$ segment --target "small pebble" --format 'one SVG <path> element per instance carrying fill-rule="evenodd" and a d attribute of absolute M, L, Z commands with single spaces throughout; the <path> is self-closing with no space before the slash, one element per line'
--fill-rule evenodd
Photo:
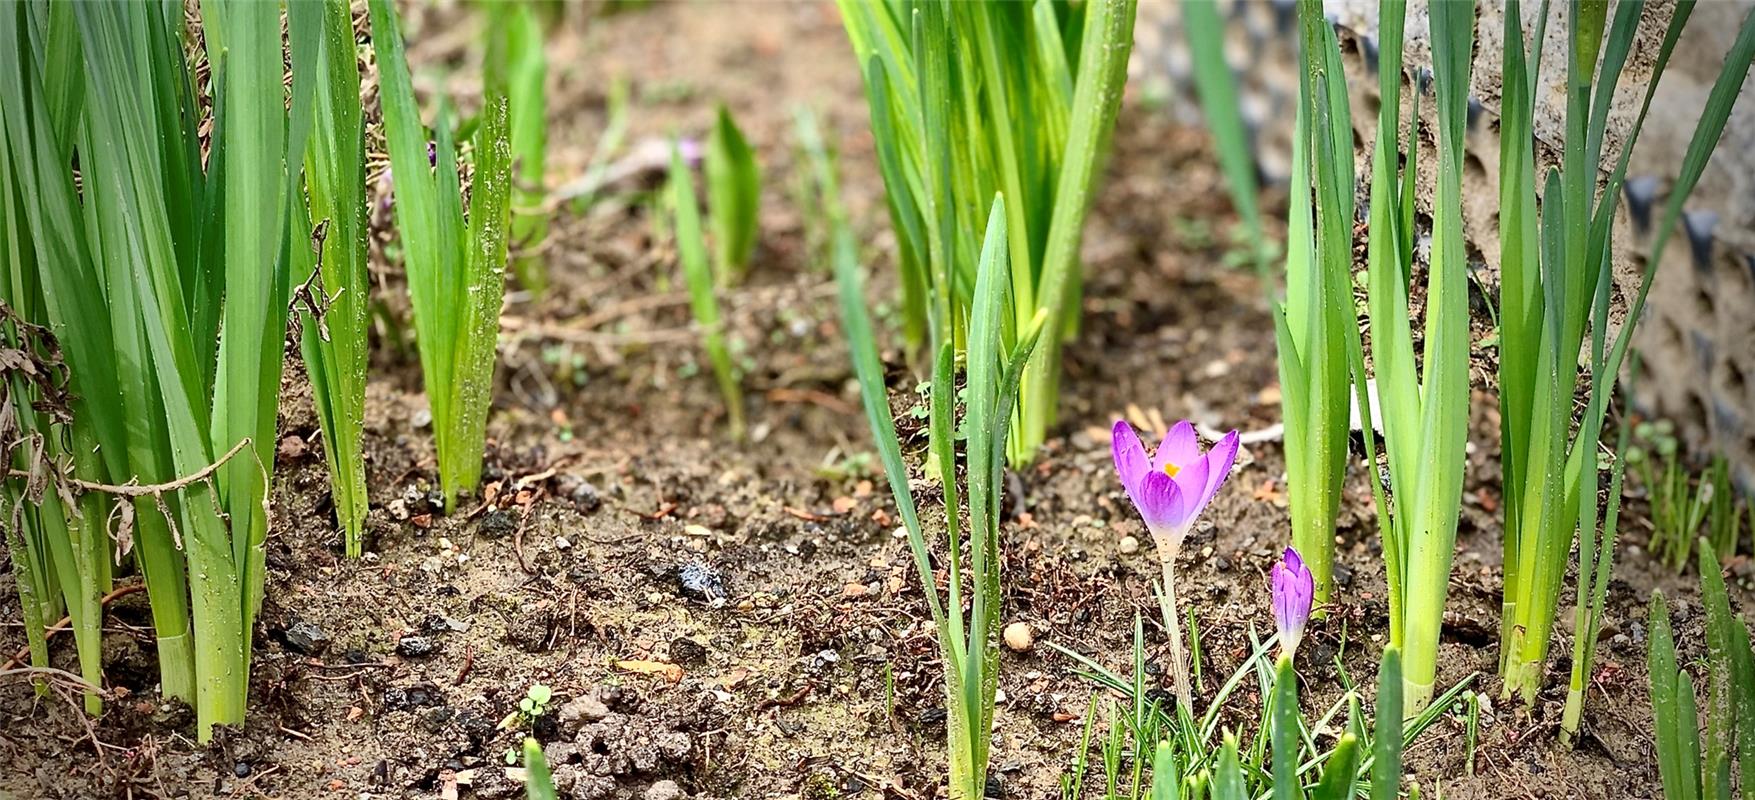
<path fill-rule="evenodd" d="M 1122 554 L 1131 555 L 1136 553 L 1140 550 L 1141 546 L 1139 539 L 1130 535 L 1122 538 L 1119 544 L 1119 549 Z"/>
<path fill-rule="evenodd" d="M 1020 621 L 1007 625 L 1003 632 L 1004 641 L 1009 648 L 1016 652 L 1026 652 L 1032 648 L 1034 640 L 1033 631 L 1028 623 Z"/>
<path fill-rule="evenodd" d="M 643 795 L 644 800 L 678 800 L 684 795 L 677 782 L 670 780 L 660 780 L 650 785 Z"/>
<path fill-rule="evenodd" d="M 401 637 L 398 641 L 395 650 L 401 656 L 412 658 L 421 658 L 433 655 L 439 649 L 437 642 L 425 636 L 413 635 Z"/>

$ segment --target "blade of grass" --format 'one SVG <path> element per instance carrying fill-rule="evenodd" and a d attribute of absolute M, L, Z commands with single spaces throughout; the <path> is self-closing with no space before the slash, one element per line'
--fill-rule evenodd
<path fill-rule="evenodd" d="M 698 202 L 691 173 L 678 148 L 673 144 L 670 161 L 670 188 L 678 256 L 689 291 L 691 307 L 697 325 L 702 331 L 703 345 L 727 409 L 732 439 L 742 440 L 745 433 L 743 398 L 735 367 L 725 341 L 715 289 L 715 283 L 703 234 Z"/>
<path fill-rule="evenodd" d="M 714 128 L 709 138 L 703 165 L 705 172 L 713 250 L 713 267 L 718 287 L 728 287 L 747 271 L 758 238 L 759 228 L 760 171 L 752 148 L 732 118 L 728 108 L 722 103 L 718 109 Z"/>
<path fill-rule="evenodd" d="M 548 69 L 542 24 L 537 14 L 535 2 L 525 0 L 497 7 L 492 13 L 498 18 L 503 12 L 506 29 L 507 71 L 507 94 L 509 106 L 509 141 L 515 171 L 511 242 L 520 253 L 511 263 L 520 286 L 538 296 L 545 292 L 548 282 L 546 263 L 540 247 L 547 235 L 548 219 L 542 208 L 547 202 L 546 163 L 547 134 L 545 81 Z"/>

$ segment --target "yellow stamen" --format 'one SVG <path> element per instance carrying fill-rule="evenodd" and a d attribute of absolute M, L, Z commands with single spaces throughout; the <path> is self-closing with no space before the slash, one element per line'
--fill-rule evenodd
<path fill-rule="evenodd" d="M 1166 462 L 1163 467 L 1163 470 L 1166 475 L 1173 478 L 1177 476 L 1181 468 L 1174 463 Z"/>

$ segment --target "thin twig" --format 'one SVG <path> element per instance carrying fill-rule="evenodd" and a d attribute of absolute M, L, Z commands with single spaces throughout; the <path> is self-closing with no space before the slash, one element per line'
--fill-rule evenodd
<path fill-rule="evenodd" d="M 190 485 L 207 479 L 233 457 L 246 448 L 251 442 L 251 438 L 245 437 L 219 459 L 194 473 L 165 483 L 144 485 L 132 483 L 118 485 L 93 482 L 75 478 L 68 478 L 68 483 L 81 491 L 102 493 L 131 498 L 138 497 L 157 496 L 182 489 Z M 32 476 L 29 471 L 14 469 L 10 471 L 10 477 L 28 479 Z"/>

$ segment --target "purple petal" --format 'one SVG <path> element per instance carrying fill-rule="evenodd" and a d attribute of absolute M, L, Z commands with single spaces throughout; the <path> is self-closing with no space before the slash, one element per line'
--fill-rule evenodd
<path fill-rule="evenodd" d="M 1234 465 L 1239 446 L 1239 435 L 1234 429 L 1220 440 L 1206 455 L 1205 459 L 1207 467 L 1206 484 L 1201 496 L 1203 506 L 1212 499 L 1228 477 Z"/>
<path fill-rule="evenodd" d="M 1161 472 L 1167 464 L 1172 464 L 1180 469 L 1188 467 L 1201 457 L 1198 439 L 1193 424 L 1187 420 L 1181 420 L 1167 432 L 1154 457 L 1151 467 Z"/>
<path fill-rule="evenodd" d="M 1146 454 L 1142 443 L 1131 425 L 1126 420 L 1117 420 L 1112 430 L 1112 455 L 1120 480 L 1138 506 L 1137 488 L 1145 476 L 1152 468 Z"/>
<path fill-rule="evenodd" d="M 1185 507 L 1185 500 L 1175 482 L 1162 472 L 1148 472 L 1140 483 L 1133 499 L 1146 525 L 1155 535 L 1181 529 L 1186 523 L 1188 518 Z"/>
<path fill-rule="evenodd" d="M 1172 477 L 1176 484 L 1188 507 L 1187 516 L 1194 518 L 1199 516 L 1211 497 L 1204 493 L 1210 477 L 1207 459 L 1198 458 L 1183 467 Z"/>
<path fill-rule="evenodd" d="M 1283 558 L 1285 566 L 1288 569 L 1294 574 L 1302 573 L 1309 574 L 1295 548 L 1287 547 L 1284 552 Z"/>

